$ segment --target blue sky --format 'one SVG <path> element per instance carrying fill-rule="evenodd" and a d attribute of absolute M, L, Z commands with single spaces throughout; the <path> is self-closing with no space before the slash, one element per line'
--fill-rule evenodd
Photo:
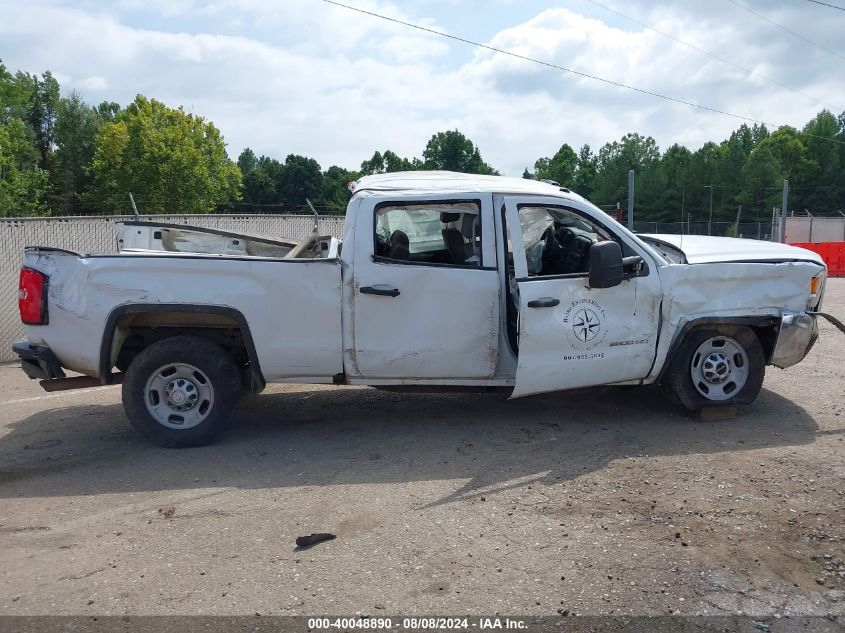
<path fill-rule="evenodd" d="M 91 103 L 110 99 L 125 104 L 139 92 L 211 119 L 221 130 L 233 158 L 245 147 L 282 159 L 290 152 L 314 156 L 325 169 L 333 163 L 353 168 L 378 149 L 419 157 L 428 138 L 437 131 L 459 128 L 479 145 L 485 159 L 507 175 L 519 175 L 539 157 L 552 155 L 565 142 L 576 148 L 587 142 L 595 149 L 632 131 L 653 135 L 662 149 L 676 142 L 693 148 L 725 137 L 742 121 L 635 93 L 450 41 L 313 0 L 149 0 L 0 2 L 0 58 L 10 70 L 53 71 L 66 91 L 77 90 Z M 826 104 L 838 114 L 845 109 L 844 12 L 800 0 L 740 0 L 747 5 L 836 53 L 824 52 L 748 13 L 731 1 L 603 0 L 599 3 L 716 54 L 747 70 L 719 61 L 625 19 L 588 0 L 551 3 L 510 0 L 473 1 L 445 0 L 344 0 L 353 5 L 617 81 L 762 120 L 801 126 Z"/>

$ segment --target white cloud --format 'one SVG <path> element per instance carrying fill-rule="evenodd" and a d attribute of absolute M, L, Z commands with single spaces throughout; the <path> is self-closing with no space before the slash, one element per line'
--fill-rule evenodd
<path fill-rule="evenodd" d="M 562 142 L 597 147 L 630 131 L 653 135 L 663 149 L 675 141 L 694 146 L 726 137 L 741 121 L 675 104 L 485 50 L 477 50 L 463 66 L 455 63 L 447 40 L 313 0 L 222 0 L 209 4 L 196 1 L 126 0 L 119 5 L 81 8 L 57 2 L 37 6 L 0 0 L 2 57 L 7 67 L 35 72 L 51 69 L 65 88 L 78 88 L 92 103 L 104 99 L 127 103 L 139 92 L 209 118 L 222 130 L 234 157 L 246 146 L 281 159 L 290 152 L 315 156 L 324 168 L 334 163 L 353 168 L 378 148 L 418 157 L 432 132 L 458 128 L 478 143 L 486 160 L 507 174 L 518 175 L 539 156 L 554 154 Z M 489 43 L 514 52 L 650 90 L 761 119 L 802 125 L 821 105 L 615 17 L 591 10 L 590 17 L 569 9 L 551 9 L 497 33 Z M 744 66 L 832 102 L 845 104 L 845 84 L 838 80 L 836 59 L 781 33 L 773 37 L 771 26 L 738 9 L 729 19 L 699 3 L 614 3 L 617 9 Z M 437 29 L 435 18 L 409 14 L 395 4 L 379 0 L 351 0 L 357 6 Z M 802 13 L 791 6 L 776 5 L 771 16 L 794 25 Z M 805 25 L 819 41 L 829 42 L 834 33 L 829 22 Z M 418 2 L 427 12 L 435 3 Z"/>
<path fill-rule="evenodd" d="M 95 75 L 92 75 L 81 80 L 78 84 L 84 90 L 92 92 L 100 92 L 106 90 L 109 86 L 108 80 L 103 77 Z"/>

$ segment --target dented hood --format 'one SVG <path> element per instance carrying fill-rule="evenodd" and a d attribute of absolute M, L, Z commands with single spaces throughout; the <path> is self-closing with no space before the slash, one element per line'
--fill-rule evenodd
<path fill-rule="evenodd" d="M 656 234 L 644 234 L 638 236 L 648 243 L 658 242 L 668 245 L 682 252 L 688 264 L 727 262 L 764 262 L 805 261 L 825 265 L 821 257 L 816 253 L 805 249 L 776 242 L 736 238 L 690 235 Z"/>

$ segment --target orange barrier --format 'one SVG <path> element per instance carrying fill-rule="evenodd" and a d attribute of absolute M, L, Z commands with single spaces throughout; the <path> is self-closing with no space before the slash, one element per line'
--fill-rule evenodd
<path fill-rule="evenodd" d="M 806 243 L 791 243 L 792 246 L 800 247 L 818 253 L 825 262 L 828 267 L 828 277 L 845 277 L 845 241 L 840 242 Z"/>

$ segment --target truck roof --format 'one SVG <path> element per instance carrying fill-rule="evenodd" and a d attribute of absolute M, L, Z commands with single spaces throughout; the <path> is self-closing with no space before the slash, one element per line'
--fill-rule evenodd
<path fill-rule="evenodd" d="M 362 177 L 351 185 L 355 194 L 366 191 L 371 192 L 438 193 L 459 193 L 478 192 L 508 194 L 509 193 L 543 195 L 582 200 L 581 196 L 564 187 L 545 182 L 519 178 L 460 173 L 447 171 L 408 171 L 377 174 Z"/>

